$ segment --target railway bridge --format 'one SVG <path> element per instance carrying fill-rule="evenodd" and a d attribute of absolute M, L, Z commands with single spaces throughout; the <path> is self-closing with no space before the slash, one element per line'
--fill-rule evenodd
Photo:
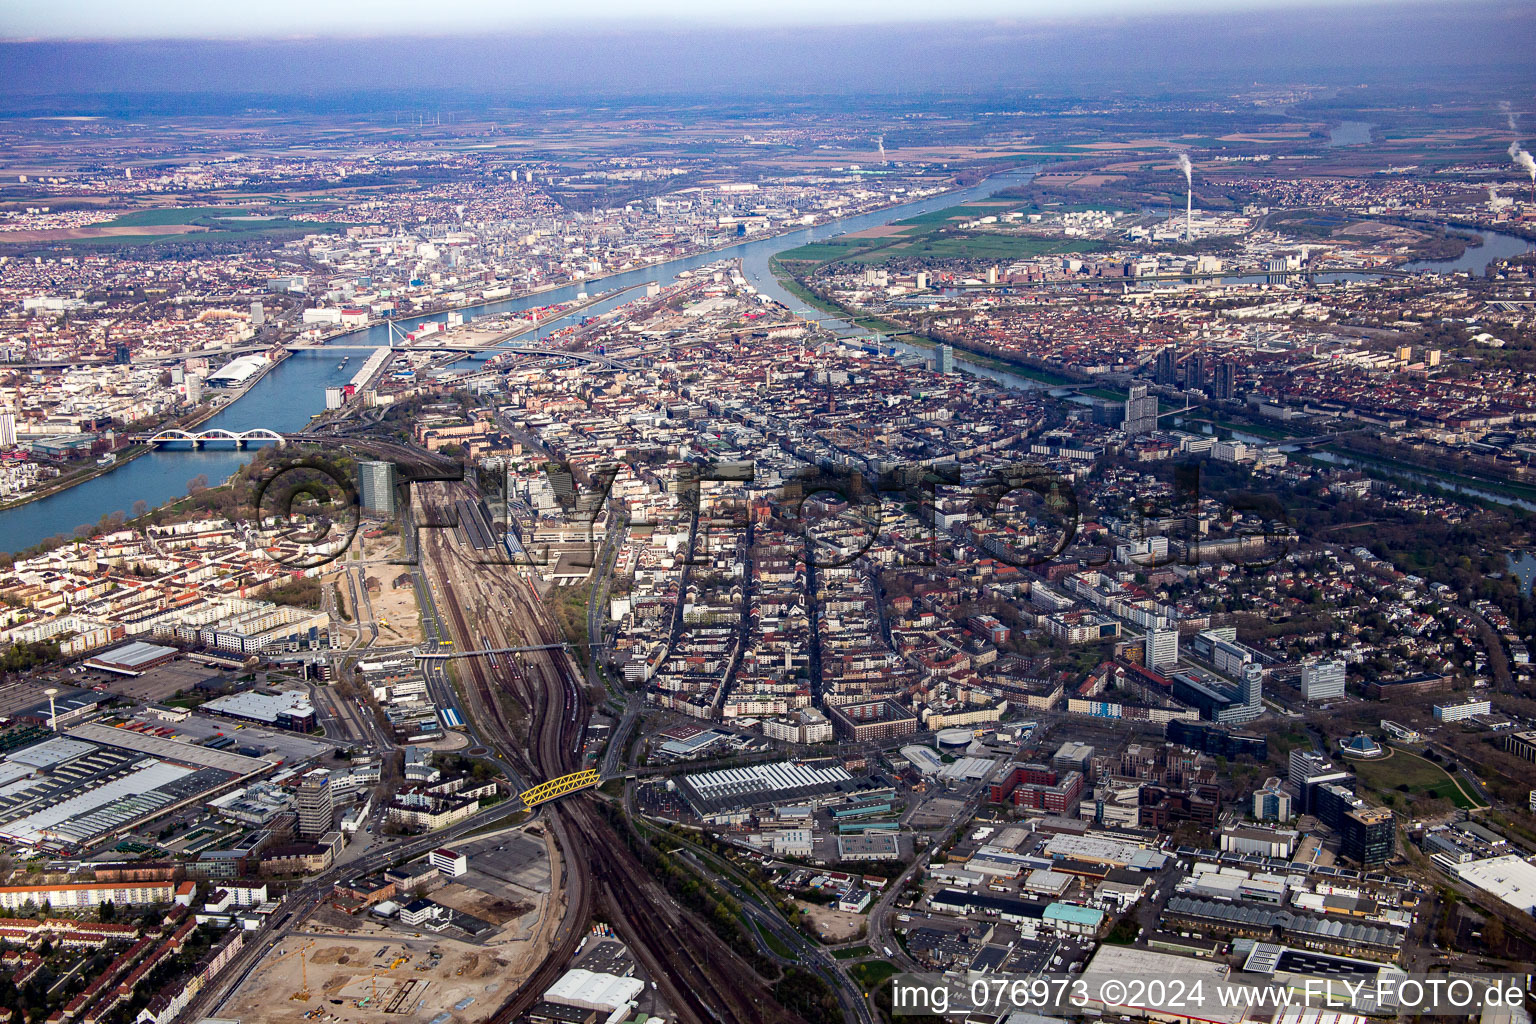
<path fill-rule="evenodd" d="M 258 427 L 243 431 L 233 431 L 222 428 L 213 428 L 196 431 L 189 431 L 178 429 L 166 429 L 150 434 L 133 435 L 132 441 L 158 446 L 172 442 L 188 442 L 197 450 L 212 442 L 228 442 L 243 450 L 252 441 L 269 441 L 281 446 L 287 442 L 289 436 L 264 427 Z"/>
<path fill-rule="evenodd" d="M 585 769 L 552 779 L 546 781 L 524 791 L 520 794 L 525 806 L 531 809 L 540 804 L 556 799 L 569 793 L 595 786 L 601 782 L 601 773 L 596 769 Z"/>

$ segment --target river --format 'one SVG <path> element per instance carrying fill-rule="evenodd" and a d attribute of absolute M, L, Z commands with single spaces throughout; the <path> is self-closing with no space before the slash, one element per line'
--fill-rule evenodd
<path fill-rule="evenodd" d="M 1305 457 L 1334 465 L 1368 470 L 1373 468 L 1390 475 L 1400 482 L 1409 481 L 1498 504 L 1536 512 L 1536 503 L 1511 495 L 1468 484 L 1437 474 L 1433 470 L 1417 468 L 1387 459 L 1362 458 L 1324 450 L 1312 450 L 1305 453 Z M 1233 428 L 1222 428 L 1223 434 L 1237 440 L 1256 445 L 1268 445 L 1276 443 L 1274 438 L 1264 437 Z M 1296 445 L 1280 444 L 1280 450 L 1289 453 L 1298 452 Z M 1213 432 L 1208 424 L 1203 424 L 1206 433 Z M 1182 420 L 1174 419 L 1175 425 L 1182 425 Z"/>
<path fill-rule="evenodd" d="M 1536 585 L 1536 555 L 1529 551 L 1509 554 L 1511 573 L 1521 584 L 1523 593 L 1529 594 Z"/>
<path fill-rule="evenodd" d="M 127 515 L 139 499 L 154 507 L 186 494 L 187 482 L 202 474 L 213 484 L 225 480 L 250 459 L 250 452 L 217 447 L 194 451 L 179 447 L 150 452 L 99 477 L 40 500 L 0 513 L 0 552 L 15 552 L 120 510 Z M 574 301 L 581 292 L 608 292 L 650 282 L 675 283 L 680 273 L 728 259 L 740 259 L 749 284 L 792 310 L 803 310 L 806 304 L 783 288 L 769 270 L 772 256 L 807 243 L 883 225 L 937 209 L 977 200 L 1029 181 L 1033 170 L 1016 170 L 996 175 L 978 184 L 913 202 L 827 222 L 818 226 L 754 240 L 520 298 L 502 300 L 464 309 L 467 318 Z M 238 431 L 265 426 L 280 432 L 299 431 L 324 405 L 324 389 L 348 383 L 361 364 L 354 359 L 342 370 L 336 353 L 319 350 L 298 350 L 274 368 L 243 397 L 202 425 Z M 1454 260 L 1418 262 L 1407 266 L 1414 270 L 1480 269 L 1493 259 L 1525 251 L 1531 245 L 1516 236 L 1483 231 L 1485 243 Z M 957 351 L 955 362 L 960 370 L 1018 388 L 1047 387 L 1032 378 L 973 362 Z M 348 347 L 386 345 L 388 329 L 382 324 L 334 340 Z M 595 316 L 633 299 L 634 295 L 618 292 L 570 315 Z M 845 337 L 867 336 L 868 331 L 818 313 L 823 327 Z M 445 315 L 441 312 L 395 322 L 403 332 Z M 930 349 L 882 340 L 882 349 L 929 355 Z"/>
<path fill-rule="evenodd" d="M 45 498 L 0 513 L 0 551 L 15 552 L 117 511 L 129 515 L 135 502 L 143 500 L 152 508 L 185 494 L 188 482 L 202 474 L 212 483 L 224 481 L 251 458 L 251 452 L 222 447 L 194 451 L 179 447 L 149 452 L 101 476 Z M 766 271 L 772 255 L 812 242 L 981 198 L 1028 181 L 1032 171 L 1011 171 L 963 189 L 778 235 L 759 239 L 525 297 L 497 301 L 463 310 L 472 317 L 573 301 L 582 292 L 606 291 L 654 281 L 671 284 L 681 273 L 726 259 L 741 259 L 753 284 L 793 309 L 804 304 L 783 291 Z M 348 383 L 361 364 L 355 357 L 341 370 L 337 353 L 320 350 L 298 350 L 274 368 L 243 397 L 204 423 L 203 429 L 220 428 L 238 431 L 264 426 L 284 433 L 301 430 L 324 405 L 324 389 Z M 388 329 L 380 325 L 335 340 L 346 347 L 386 345 Z M 578 315 L 595 316 L 635 297 L 619 293 L 580 310 Z M 439 313 L 397 321 L 397 327 L 405 331 L 446 314 Z"/>

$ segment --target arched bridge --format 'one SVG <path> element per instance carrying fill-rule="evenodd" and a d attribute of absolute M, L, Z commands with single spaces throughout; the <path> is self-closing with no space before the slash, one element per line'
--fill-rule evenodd
<path fill-rule="evenodd" d="M 136 443 L 157 445 L 173 442 L 191 442 L 196 448 L 213 441 L 228 441 L 242 447 L 252 441 L 271 441 L 279 444 L 298 443 L 332 447 L 353 448 L 371 453 L 380 458 L 395 460 L 403 464 L 402 468 L 415 465 L 455 466 L 455 460 L 402 443 L 372 437 L 321 433 L 282 433 L 265 427 L 234 431 L 218 428 L 197 432 L 169 429 L 150 434 L 134 434 L 131 439 Z"/>
<path fill-rule="evenodd" d="M 596 769 L 585 769 L 549 780 L 522 792 L 521 797 L 525 806 L 529 808 L 575 791 L 596 786 L 601 780 L 601 773 Z"/>
<path fill-rule="evenodd" d="M 174 442 L 189 442 L 197 449 L 209 442 L 233 442 L 237 448 L 244 448 L 251 441 L 271 441 L 281 445 L 287 440 L 284 435 L 268 428 L 259 427 L 243 431 L 233 431 L 222 428 L 214 428 L 193 432 L 177 429 L 167 429 L 148 435 L 140 435 L 134 440 L 153 445 Z"/>

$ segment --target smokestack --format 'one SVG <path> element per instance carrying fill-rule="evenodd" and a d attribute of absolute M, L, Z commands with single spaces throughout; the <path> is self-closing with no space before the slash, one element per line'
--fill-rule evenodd
<path fill-rule="evenodd" d="M 1187 154 L 1181 152 L 1178 156 L 1179 166 L 1186 179 L 1187 191 L 1186 218 L 1186 242 L 1192 241 L 1192 164 Z"/>
<path fill-rule="evenodd" d="M 1512 142 L 1509 147 L 1508 152 L 1511 157 L 1530 177 L 1532 185 L 1533 204 L 1536 204 L 1536 161 L 1531 154 L 1519 146 L 1518 142 Z"/>

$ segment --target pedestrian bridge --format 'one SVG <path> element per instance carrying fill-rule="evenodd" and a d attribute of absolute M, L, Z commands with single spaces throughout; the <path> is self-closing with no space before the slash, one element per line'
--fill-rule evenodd
<path fill-rule="evenodd" d="M 133 438 L 138 442 L 157 446 L 165 443 L 176 442 L 188 442 L 198 449 L 210 442 L 231 442 L 239 449 L 254 441 L 270 441 L 282 446 L 286 441 L 284 435 L 268 428 L 260 427 L 244 431 L 233 431 L 222 428 L 214 428 L 193 432 L 177 429 L 162 430 L 150 435 L 140 435 Z"/>

